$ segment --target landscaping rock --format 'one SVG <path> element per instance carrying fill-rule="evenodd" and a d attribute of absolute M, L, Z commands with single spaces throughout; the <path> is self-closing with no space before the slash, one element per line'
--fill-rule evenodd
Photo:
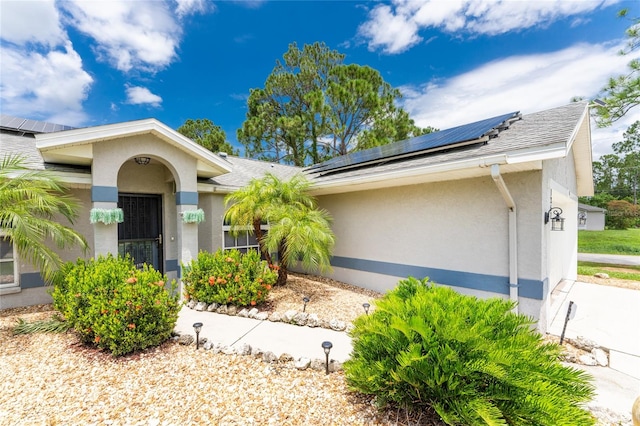
<path fill-rule="evenodd" d="M 247 318 L 249 315 L 249 310 L 245 308 L 242 308 L 237 314 L 238 318 L 239 317 Z"/>
<path fill-rule="evenodd" d="M 282 353 L 278 359 L 281 362 L 287 362 L 295 360 L 293 359 L 295 358 L 291 355 L 287 353 Z"/>
<path fill-rule="evenodd" d="M 605 367 L 607 367 L 609 363 L 608 356 L 606 352 L 602 349 L 598 348 L 596 348 L 592 350 L 592 354 L 596 361 L 598 365 Z"/>
<path fill-rule="evenodd" d="M 262 321 L 267 320 L 269 316 L 268 313 L 264 312 L 259 312 L 255 317 L 255 319 Z"/>
<path fill-rule="evenodd" d="M 214 346 L 212 342 L 206 342 L 205 344 L 204 342 L 203 349 L 206 350 L 211 350 L 213 347 Z"/>
<path fill-rule="evenodd" d="M 251 355 L 252 351 L 252 349 L 250 345 L 246 343 L 244 343 L 237 349 L 237 353 L 244 356 Z"/>
<path fill-rule="evenodd" d="M 257 308 L 253 308 L 249 311 L 248 316 L 250 318 L 255 318 L 259 311 Z"/>
<path fill-rule="evenodd" d="M 192 299 L 188 302 L 187 302 L 186 306 L 191 309 L 193 309 L 196 305 L 197 302 L 193 299 Z"/>
<path fill-rule="evenodd" d="M 226 306 L 228 305 L 221 305 L 217 308 L 216 312 L 220 314 L 227 314 L 228 307 Z"/>
<path fill-rule="evenodd" d="M 284 313 L 282 320 L 283 321 L 289 323 L 291 323 L 297 312 L 296 310 L 289 310 Z"/>
<path fill-rule="evenodd" d="M 219 304 L 214 302 L 215 303 L 211 303 L 207 308 L 207 312 L 215 312 L 216 310 L 219 306 Z"/>
<path fill-rule="evenodd" d="M 269 321 L 275 322 L 279 322 L 282 321 L 283 317 L 281 313 L 279 312 L 274 312 L 268 317 Z"/>
<path fill-rule="evenodd" d="M 294 365 L 296 369 L 300 370 L 304 370 L 308 368 L 310 366 L 311 362 L 311 360 L 307 358 L 301 358 L 297 361 L 296 361 Z"/>
<path fill-rule="evenodd" d="M 182 345 L 188 345 L 192 344 L 195 340 L 195 339 L 192 335 L 186 334 L 178 337 L 178 343 Z"/>
<path fill-rule="evenodd" d="M 268 363 L 272 363 L 278 360 L 278 358 L 273 352 L 269 351 L 262 353 L 262 361 Z"/>
<path fill-rule="evenodd" d="M 325 360 L 317 359 L 313 359 L 310 364 L 310 368 L 317 371 L 325 371 Z"/>
<path fill-rule="evenodd" d="M 332 372 L 336 372 L 341 370 L 342 368 L 342 363 L 338 361 L 332 359 L 329 363 L 329 371 Z"/>
<path fill-rule="evenodd" d="M 346 328 L 346 322 L 335 319 L 331 319 L 329 323 L 329 327 L 334 330 L 337 331 L 344 331 Z"/>
<path fill-rule="evenodd" d="M 579 336 L 574 340 L 570 342 L 577 348 L 589 352 L 591 352 L 593 349 L 601 347 L 597 343 L 582 336 Z"/>
<path fill-rule="evenodd" d="M 262 354 L 265 352 L 261 349 L 256 347 L 252 347 L 251 350 L 251 355 L 255 357 L 262 356 Z"/>
<path fill-rule="evenodd" d="M 195 305 L 194 309 L 197 311 L 204 311 L 209 306 L 204 302 L 199 302 Z"/>
<path fill-rule="evenodd" d="M 598 273 L 594 274 L 594 277 L 599 278 L 605 279 L 609 279 L 611 277 L 606 273 Z"/>
<path fill-rule="evenodd" d="M 233 347 L 228 347 L 226 346 L 221 349 L 221 352 L 227 355 L 233 355 L 238 354 L 238 350 L 237 349 Z"/>
<path fill-rule="evenodd" d="M 317 314 L 313 313 L 311 314 L 309 314 L 307 320 L 306 325 L 309 327 L 313 327 L 311 328 L 318 327 L 320 324 L 320 320 Z"/>
<path fill-rule="evenodd" d="M 594 356 L 590 354 L 586 354 L 582 355 L 578 358 L 580 363 L 584 365 L 591 366 L 596 366 L 597 362 Z"/>
<path fill-rule="evenodd" d="M 237 313 L 237 307 L 233 305 L 229 305 L 227 309 L 227 315 L 235 316 Z"/>
<path fill-rule="evenodd" d="M 301 312 L 299 312 L 292 318 L 291 323 L 297 325 L 302 326 L 306 325 L 308 316 L 308 314 Z"/>

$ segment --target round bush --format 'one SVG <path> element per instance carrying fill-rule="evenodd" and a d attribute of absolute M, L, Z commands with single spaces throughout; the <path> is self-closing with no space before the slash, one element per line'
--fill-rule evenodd
<path fill-rule="evenodd" d="M 258 252 L 253 249 L 244 254 L 236 250 L 219 250 L 214 253 L 201 251 L 196 259 L 191 262 L 185 269 L 183 280 L 185 284 L 186 298 L 208 303 L 231 304 L 238 306 L 254 306 L 263 303 L 268 296 L 270 290 L 277 280 L 277 274 L 266 262 L 261 260 Z"/>
<path fill-rule="evenodd" d="M 62 269 L 54 284 L 53 293 L 54 307 L 62 313 L 84 342 L 110 351 L 115 356 L 159 345 L 170 337 L 176 323 L 180 306 L 178 293 L 174 281 L 167 287 L 167 277 L 147 265 L 141 270 L 135 268 L 131 259 L 109 256 L 96 259 L 79 260 L 75 263 L 68 263 Z"/>
<path fill-rule="evenodd" d="M 416 410 L 432 407 L 449 425 L 526 425 L 594 424 L 594 419 L 581 405 L 592 398 L 594 389 L 587 374 L 579 370 L 563 366 L 559 361 L 560 347 L 556 344 L 544 343 L 540 334 L 533 329 L 534 321 L 526 316 L 511 313 L 514 303 L 498 298 L 483 300 L 459 294 L 448 288 L 411 278 L 400 282 L 395 289 L 376 302 L 376 309 L 371 315 L 359 317 L 354 323 L 352 356 L 344 365 L 347 382 L 351 389 L 376 396 L 380 406 L 393 403 Z"/>

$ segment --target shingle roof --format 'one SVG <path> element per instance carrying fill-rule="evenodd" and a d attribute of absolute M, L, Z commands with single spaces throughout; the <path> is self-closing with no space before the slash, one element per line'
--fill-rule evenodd
<path fill-rule="evenodd" d="M 607 210 L 596 206 L 586 205 L 588 204 L 579 203 L 578 205 L 578 209 L 581 210 L 593 212 L 606 212 Z"/>
<path fill-rule="evenodd" d="M 470 159 L 486 157 L 506 153 L 537 148 L 568 141 L 585 111 L 586 102 L 577 102 L 563 106 L 535 113 L 523 115 L 521 120 L 514 122 L 508 129 L 504 130 L 488 142 L 440 152 L 435 152 L 395 161 L 384 162 L 364 167 L 324 174 L 320 173 L 316 174 L 312 170 L 306 172 L 314 183 L 328 182 L 338 179 L 353 178 L 398 170 L 402 170 Z"/>
<path fill-rule="evenodd" d="M 302 172 L 302 168 L 274 163 L 267 162 L 232 156 L 227 156 L 226 161 L 230 163 L 232 167 L 232 172 L 204 181 L 211 184 L 231 188 L 240 188 L 247 185 L 252 178 L 261 178 L 267 173 L 271 173 L 280 178 L 285 180 L 290 178 L 297 174 Z"/>

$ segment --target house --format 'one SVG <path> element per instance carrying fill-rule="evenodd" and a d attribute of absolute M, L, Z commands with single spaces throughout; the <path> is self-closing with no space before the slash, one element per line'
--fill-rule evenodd
<path fill-rule="evenodd" d="M 605 221 L 606 209 L 601 208 L 594 206 L 578 203 L 578 229 L 580 230 L 601 231 L 605 229 Z"/>
<path fill-rule="evenodd" d="M 154 119 L 48 132 L 38 131 L 38 122 L 20 123 L 2 117 L 0 156 L 17 151 L 28 157 L 31 167 L 55 170 L 71 187 L 71 191 L 85 205 L 76 227 L 90 240 L 90 254 L 131 253 L 137 262 L 149 262 L 172 278 L 179 278 L 181 263 L 187 263 L 201 250 L 237 247 L 245 250 L 257 244 L 251 235 L 231 236 L 223 221 L 224 196 L 268 171 L 285 178 L 303 171 L 313 182 L 312 193 L 318 197 L 319 205 L 331 212 L 337 242 L 332 263 L 332 278 L 380 291 L 390 289 L 404 276 L 426 277 L 471 295 L 508 297 L 518 301 L 518 310 L 537 319 L 543 331 L 550 320 L 549 294 L 560 281 L 576 279 L 578 196 L 592 194 L 591 145 L 588 105 L 583 102 L 525 115 L 514 112 L 397 143 L 341 157 L 304 169 L 212 153 Z M 0 284 L 0 308 L 44 302 L 49 300 L 38 273 L 12 254 L 15 270 L 13 282 Z M 117 207 L 123 209 L 124 221 L 118 224 L 106 219 Z M 71 251 L 63 254 L 72 261 L 82 253 Z"/>

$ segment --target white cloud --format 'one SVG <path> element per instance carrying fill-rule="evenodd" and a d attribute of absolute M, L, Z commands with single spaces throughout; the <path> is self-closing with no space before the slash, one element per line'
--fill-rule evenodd
<path fill-rule="evenodd" d="M 57 46 L 65 43 L 67 39 L 66 34 L 61 27 L 59 20 L 59 14 L 56 8 L 53 0 L 43 1 L 0 1 L 0 35 L 3 41 L 19 45 L 23 45 L 29 43 L 35 43 L 47 46 Z"/>
<path fill-rule="evenodd" d="M 3 113 L 23 117 L 40 119 L 68 125 L 81 125 L 87 118 L 82 108 L 82 104 L 88 95 L 93 79 L 82 67 L 82 60 L 68 41 L 63 49 L 51 50 L 45 53 L 31 52 L 4 45 L 0 52 L 0 96 Z"/>
<path fill-rule="evenodd" d="M 358 35 L 366 39 L 370 50 L 382 49 L 385 53 L 392 54 L 401 53 L 423 40 L 418 31 L 427 28 L 436 28 L 448 33 L 484 34 L 493 35 L 520 30 L 536 26 L 545 26 L 558 19 L 591 11 L 605 5 L 609 5 L 613 1 L 589 0 L 557 0 L 535 1 L 493 0 L 428 0 L 424 1 L 408 0 L 393 0 L 391 5 L 381 4 L 374 7 L 369 13 L 369 19 L 358 28 Z"/>
<path fill-rule="evenodd" d="M 626 66 L 629 58 L 616 55 L 622 46 L 579 44 L 566 49 L 550 53 L 509 57 L 491 62 L 469 72 L 441 81 L 432 81 L 420 87 L 401 87 L 404 94 L 403 106 L 419 126 L 432 126 L 443 129 L 514 111 L 529 113 L 551 108 L 569 103 L 573 96 L 595 98 L 609 76 L 619 74 Z M 640 111 L 632 111 L 614 127 L 605 130 L 593 129 L 593 150 L 594 158 L 611 151 L 611 145 L 633 121 L 640 119 Z"/>
<path fill-rule="evenodd" d="M 210 3 L 206 0 L 175 0 L 177 4 L 175 11 L 177 15 L 181 18 L 185 16 L 191 15 L 199 13 L 205 13 L 214 8 L 213 3 Z"/>
<path fill-rule="evenodd" d="M 130 86 L 126 88 L 127 99 L 126 103 L 136 105 L 145 104 L 149 104 L 155 107 L 159 107 L 163 100 L 160 96 L 151 93 L 149 89 L 144 87 L 138 86 Z"/>
<path fill-rule="evenodd" d="M 107 2 L 90 2 L 77 0 L 73 2 L 65 2 L 59 3 L 68 14 L 68 18 L 78 30 L 94 39 L 97 43 L 95 50 L 99 58 L 108 62 L 118 70 L 127 72 L 134 68 L 145 71 L 154 72 L 162 69 L 169 65 L 176 57 L 176 50 L 182 34 L 182 29 L 177 22 L 167 3 L 119 0 L 114 0 Z"/>

